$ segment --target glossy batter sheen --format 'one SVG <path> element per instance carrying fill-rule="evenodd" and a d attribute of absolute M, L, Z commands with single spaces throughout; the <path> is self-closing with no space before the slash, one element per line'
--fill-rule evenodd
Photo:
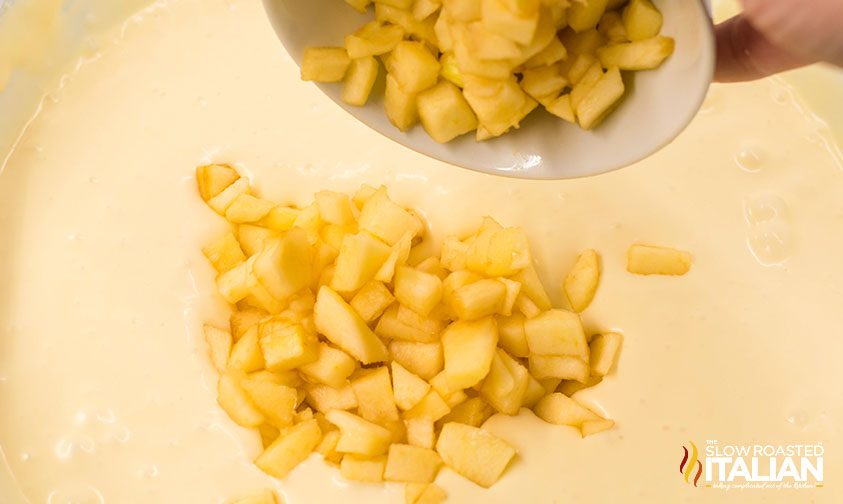
<path fill-rule="evenodd" d="M 519 449 L 519 458 L 492 490 L 483 490 L 444 469 L 438 480 L 454 503 L 840 502 L 843 497 L 843 403 L 840 399 L 843 314 L 843 168 L 829 147 L 822 124 L 804 111 L 790 89 L 777 81 L 713 88 L 701 116 L 673 145 L 639 165 L 592 179 L 554 182 L 523 182 L 471 173 L 424 158 L 370 132 L 297 76 L 297 68 L 277 43 L 258 2 L 241 0 L 178 0 L 146 10 L 126 25 L 122 38 L 76 72 L 45 105 L 11 153 L 0 179 L 0 447 L 19 490 L 34 503 L 212 503 L 273 485 L 289 504 L 336 502 L 376 504 L 403 502 L 402 486 L 349 484 L 315 455 L 281 483 L 264 475 L 250 463 L 259 450 L 258 435 L 235 426 L 215 403 L 216 374 L 206 355 L 200 324 L 226 321 L 226 307 L 214 294 L 212 273 L 199 248 L 226 227 L 195 193 L 194 166 L 211 161 L 231 162 L 250 173 L 264 196 L 280 202 L 305 204 L 316 189 L 354 190 L 362 183 L 387 184 L 395 200 L 425 212 L 435 237 L 471 229 L 485 213 L 527 230 L 549 292 L 559 301 L 561 280 L 580 249 L 594 247 L 603 255 L 603 283 L 584 319 L 590 331 L 622 330 L 625 341 L 617 373 L 579 398 L 618 421 L 615 430 L 583 440 L 572 429 L 547 425 L 528 414 L 490 419 L 487 427 Z M 813 490 L 723 491 L 688 486 L 678 472 L 683 443 L 704 441 L 824 444 L 826 487 Z M 626 247 L 639 240 L 679 247 L 694 252 L 693 270 L 684 278 L 643 278 L 624 272 Z"/>

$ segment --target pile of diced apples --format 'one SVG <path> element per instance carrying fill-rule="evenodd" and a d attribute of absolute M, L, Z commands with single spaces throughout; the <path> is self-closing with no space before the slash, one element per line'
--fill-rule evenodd
<path fill-rule="evenodd" d="M 614 424 L 570 397 L 576 391 L 596 384 L 612 369 L 622 341 L 618 333 L 587 335 L 578 314 L 589 306 L 600 278 L 599 256 L 592 249 L 581 253 L 562 285 L 571 309 L 554 308 L 533 264 L 525 232 L 517 227 L 504 228 L 488 216 L 476 232 L 466 237 L 446 236 L 438 253 L 423 258 L 416 248 L 427 228 L 417 214 L 393 202 L 385 189 L 363 185 L 353 196 L 331 191 L 319 191 L 310 205 L 300 208 L 275 204 L 253 194 L 248 179 L 229 166 L 217 164 L 197 168 L 198 187 L 204 201 L 231 224 L 231 229 L 202 250 L 217 272 L 216 283 L 220 295 L 233 307 L 228 328 L 204 327 L 212 362 L 219 371 L 218 402 L 236 424 L 259 431 L 265 450 L 254 461 L 266 473 L 281 479 L 316 450 L 349 481 L 406 483 L 407 503 L 441 503 L 445 493 L 433 483 L 442 465 L 486 488 L 498 481 L 517 451 L 510 444 L 481 428 L 495 412 L 513 416 L 526 407 L 547 422 L 575 427 L 585 436 L 608 429 Z"/>
<path fill-rule="evenodd" d="M 655 69 L 674 52 L 674 39 L 660 35 L 664 17 L 650 0 L 374 0 L 374 19 L 346 37 L 344 47 L 317 47 L 305 49 L 301 66 L 301 78 L 312 82 L 343 82 L 342 101 L 353 106 L 365 105 L 378 78 L 382 62 L 386 69 L 384 109 L 392 125 L 405 132 L 420 122 L 432 139 L 443 144 L 474 130 L 478 141 L 497 137 L 519 126 L 522 120 L 540 105 L 553 115 L 586 129 L 593 129 L 614 109 L 626 92 L 622 73 Z M 365 13 L 372 0 L 345 0 L 356 9 Z"/>

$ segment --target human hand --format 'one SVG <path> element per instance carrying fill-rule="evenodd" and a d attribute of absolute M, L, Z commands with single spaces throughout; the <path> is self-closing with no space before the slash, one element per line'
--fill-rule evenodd
<path fill-rule="evenodd" d="M 732 82 L 752 80 L 820 61 L 843 66 L 843 0 L 742 0 L 744 12 L 717 26 L 717 66 L 715 80 L 721 82 Z"/>

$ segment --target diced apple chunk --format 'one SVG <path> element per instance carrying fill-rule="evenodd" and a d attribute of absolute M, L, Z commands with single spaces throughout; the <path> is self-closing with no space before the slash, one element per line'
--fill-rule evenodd
<path fill-rule="evenodd" d="M 309 332 L 300 324 L 291 325 L 287 322 L 274 320 L 260 324 L 260 344 L 266 364 L 267 369 L 274 371 L 281 371 L 290 370 L 316 361 L 319 355 L 319 345 L 316 335 Z"/>
<path fill-rule="evenodd" d="M 257 408 L 274 427 L 283 428 L 292 424 L 296 406 L 298 402 L 298 396 L 295 389 L 286 386 L 265 381 L 248 378 L 241 381 L 241 386 Z"/>
<path fill-rule="evenodd" d="M 293 388 L 301 387 L 304 383 L 303 381 L 296 371 L 273 372 L 265 370 L 261 370 L 249 374 L 248 377 L 251 380 L 265 381 L 271 383 L 282 385 Z"/>
<path fill-rule="evenodd" d="M 265 226 L 271 230 L 281 232 L 290 230 L 294 225 L 301 212 L 299 209 L 281 205 L 276 205 L 261 221 L 261 225 Z"/>
<path fill-rule="evenodd" d="M 343 351 L 326 344 L 320 342 L 318 346 L 316 360 L 310 363 L 299 366 L 301 373 L 310 379 L 334 387 L 341 387 L 356 368 L 356 361 Z"/>
<path fill-rule="evenodd" d="M 375 457 L 363 457 L 351 454 L 346 454 L 342 459 L 340 466 L 340 475 L 347 480 L 368 483 L 377 483 L 384 481 L 384 471 L 387 461 L 387 457 L 383 455 Z"/>
<path fill-rule="evenodd" d="M 441 342 L 437 341 L 430 343 L 422 343 L 407 341 L 392 341 L 389 345 L 389 352 L 392 359 L 402 365 L 409 371 L 427 380 L 431 379 L 443 369 L 444 364 L 442 348 Z"/>
<path fill-rule="evenodd" d="M 386 361 L 387 355 L 386 347 L 352 308 L 334 291 L 324 285 L 319 291 L 314 309 L 314 320 L 318 331 L 335 344 L 364 364 Z"/>
<path fill-rule="evenodd" d="M 467 394 L 460 388 L 451 386 L 444 371 L 433 377 L 430 381 L 431 386 L 450 408 L 455 406 L 461 403 L 467 399 Z"/>
<path fill-rule="evenodd" d="M 409 371 L 396 360 L 391 363 L 394 399 L 397 406 L 403 410 L 408 410 L 417 404 L 426 396 L 430 389 L 430 384 L 415 374 Z"/>
<path fill-rule="evenodd" d="M 396 406 L 388 367 L 382 366 L 371 370 L 364 370 L 361 375 L 352 380 L 351 384 L 358 401 L 358 414 L 367 420 L 377 423 L 398 420 L 399 416 Z"/>
<path fill-rule="evenodd" d="M 516 362 L 503 351 L 498 350 L 495 355 L 488 375 L 480 387 L 480 395 L 496 410 L 509 415 L 516 415 L 521 406 L 529 380 L 529 374 L 525 368 Z"/>
<path fill-rule="evenodd" d="M 659 35 L 663 22 L 663 17 L 660 11 L 654 6 L 650 0 L 630 0 L 629 4 L 625 8 L 622 15 L 623 23 L 629 40 L 634 41 L 645 40 Z"/>
<path fill-rule="evenodd" d="M 616 11 L 607 11 L 602 18 L 598 26 L 598 30 L 603 37 L 607 40 L 610 45 L 627 42 L 630 40 L 623 22 L 621 14 Z"/>
<path fill-rule="evenodd" d="M 421 315 L 426 316 L 438 305 L 442 297 L 442 282 L 436 275 L 430 274 L 408 266 L 401 266 L 396 269 L 394 281 L 394 295 L 398 301 Z"/>
<path fill-rule="evenodd" d="M 319 239 L 326 245 L 337 251 L 337 254 L 331 255 L 335 258 L 339 251 L 346 236 L 354 233 L 353 226 L 342 226 L 330 223 L 326 223 L 319 231 Z"/>
<path fill-rule="evenodd" d="M 568 24 L 577 32 L 581 32 L 595 28 L 606 10 L 608 0 L 577 0 L 572 2 L 567 14 Z"/>
<path fill-rule="evenodd" d="M 579 313 L 585 310 L 591 302 L 596 291 L 599 282 L 600 274 L 599 258 L 596 251 L 590 249 L 580 253 L 573 268 L 569 272 L 564 281 L 563 287 L 566 295 L 574 311 Z"/>
<path fill-rule="evenodd" d="M 393 302 L 394 298 L 391 292 L 382 282 L 376 281 L 371 281 L 362 287 L 351 300 L 350 304 L 365 322 L 369 323 L 380 317 L 383 313 Z"/>
<path fill-rule="evenodd" d="M 417 231 L 410 231 L 403 234 L 403 236 L 393 245 L 389 256 L 375 276 L 376 280 L 387 283 L 393 281 L 395 269 L 399 266 L 406 264 L 411 248 L 413 238 Z"/>
<path fill-rule="evenodd" d="M 595 62 L 582 76 L 572 89 L 570 94 L 572 107 L 577 110 L 581 101 L 589 95 L 596 85 L 604 76 L 603 68 L 599 62 Z"/>
<path fill-rule="evenodd" d="M 437 81 L 441 67 L 435 56 L 420 42 L 404 41 L 398 43 L 388 59 L 387 67 L 389 74 L 393 76 L 401 89 L 406 93 L 412 94 L 421 92 L 435 85 Z"/>
<path fill-rule="evenodd" d="M 454 407 L 451 412 L 440 420 L 441 424 L 452 422 L 479 427 L 496 411 L 481 397 L 473 397 Z"/>
<path fill-rule="evenodd" d="M 535 406 L 534 410 L 537 416 L 546 422 L 558 425 L 568 425 L 578 427 L 585 421 L 599 419 L 600 417 L 574 400 L 560 393 L 553 393 L 545 397 Z"/>
<path fill-rule="evenodd" d="M 467 22 L 473 21 L 481 18 L 481 9 L 480 0 L 443 0 L 445 5 L 444 7 L 451 18 L 456 21 Z"/>
<path fill-rule="evenodd" d="M 289 472 L 310 455 L 321 440 L 321 433 L 317 421 L 313 419 L 300 423 L 281 432 L 276 440 L 255 460 L 255 464 L 266 473 L 282 480 Z"/>
<path fill-rule="evenodd" d="M 573 380 L 564 380 L 560 382 L 555 390 L 568 396 L 571 397 L 578 391 L 589 388 L 601 383 L 603 377 L 592 374 L 583 381 Z M 548 392 L 554 392 L 552 390 Z"/>
<path fill-rule="evenodd" d="M 580 126 L 585 129 L 591 129 L 600 123 L 624 95 L 625 87 L 618 67 L 612 67 L 593 85 L 588 93 L 576 106 L 576 113 Z"/>
<path fill-rule="evenodd" d="M 406 93 L 391 74 L 388 74 L 386 78 L 386 85 L 384 99 L 385 110 L 388 118 L 393 125 L 401 131 L 406 132 L 419 122 L 417 103 L 417 93 Z"/>
<path fill-rule="evenodd" d="M 266 245 L 274 243 L 281 238 L 281 233 L 268 228 L 256 225 L 247 224 L 243 224 L 237 227 L 237 236 L 240 246 L 247 256 L 252 256 L 264 250 Z"/>
<path fill-rule="evenodd" d="M 441 504 L 447 497 L 446 492 L 440 487 L 435 484 L 422 484 L 410 483 L 406 485 L 405 494 L 405 504 Z"/>
<path fill-rule="evenodd" d="M 243 389 L 241 383 L 246 377 L 245 373 L 236 369 L 230 369 L 221 375 L 218 384 L 218 402 L 234 422 L 244 427 L 256 427 L 262 424 L 266 420 Z"/>
<path fill-rule="evenodd" d="M 520 294 L 521 284 L 513 280 L 501 277 L 497 279 L 506 287 L 506 293 L 498 312 L 500 315 L 508 316 L 512 315 L 516 300 Z"/>
<path fill-rule="evenodd" d="M 315 450 L 322 455 L 325 462 L 329 464 L 340 464 L 340 463 L 344 455 L 336 451 L 336 446 L 340 437 L 340 431 L 334 427 L 334 429 L 329 431 L 325 431 L 322 439 Z M 330 424 L 333 428 L 333 424 Z"/>
<path fill-rule="evenodd" d="M 196 178 L 200 195 L 204 201 L 208 201 L 222 192 L 241 177 L 233 167 L 222 164 L 211 164 L 197 167 Z"/>
<path fill-rule="evenodd" d="M 411 233 L 411 238 L 422 231 L 420 224 L 409 212 L 390 199 L 385 188 L 381 187 L 364 204 L 358 220 L 359 228 L 368 232 L 382 240 L 389 245 L 394 245 L 400 241 L 407 232 Z"/>
<path fill-rule="evenodd" d="M 588 435 L 611 427 L 614 423 L 601 417 L 576 401 L 561 393 L 553 393 L 541 399 L 534 409 L 537 416 L 546 422 L 557 425 L 568 425 L 580 429 L 582 435 Z"/>
<path fill-rule="evenodd" d="M 447 52 L 440 57 L 440 63 L 442 66 L 440 73 L 441 77 L 451 82 L 460 88 L 464 87 L 464 81 L 455 55 L 451 52 Z"/>
<path fill-rule="evenodd" d="M 538 53 L 525 62 L 524 66 L 528 69 L 552 65 L 564 60 L 568 57 L 568 52 L 567 50 L 558 37 L 553 37 L 548 45 Z"/>
<path fill-rule="evenodd" d="M 524 70 L 522 79 L 520 83 L 521 87 L 532 97 L 540 101 L 545 97 L 550 96 L 556 96 L 566 87 L 570 84 L 567 76 L 563 75 L 559 65 L 551 65 L 549 66 L 537 67 L 530 69 Z"/>
<path fill-rule="evenodd" d="M 601 432 L 605 431 L 614 427 L 615 423 L 613 420 L 607 419 L 600 419 L 598 420 L 590 420 L 584 421 L 580 428 L 581 434 L 584 438 L 585 437 Z"/>
<path fill-rule="evenodd" d="M 604 376 L 608 374 L 616 361 L 622 342 L 622 335 L 617 333 L 605 333 L 607 334 L 598 335 L 593 338 L 590 344 L 591 355 L 590 364 L 592 373 L 599 376 Z"/>
<path fill-rule="evenodd" d="M 463 94 L 477 116 L 479 123 L 493 136 L 499 136 L 512 128 L 517 128 L 521 120 L 537 105 L 522 89 L 514 77 L 502 80 L 471 76 L 465 76 Z"/>
<path fill-rule="evenodd" d="M 528 319 L 531 319 L 541 314 L 541 311 L 536 304 L 526 295 L 522 293 L 516 298 L 515 304 L 515 308 Z"/>
<path fill-rule="evenodd" d="M 401 26 L 408 35 L 413 38 L 424 42 L 432 46 L 436 45 L 436 37 L 434 27 L 435 20 L 431 17 L 418 21 L 414 18 L 413 14 L 410 10 L 396 8 L 380 2 L 375 3 L 375 19 L 383 23 L 389 23 Z"/>
<path fill-rule="evenodd" d="M 319 47 L 305 48 L 301 66 L 301 78 L 306 81 L 327 82 L 337 82 L 342 81 L 345 76 L 348 69 L 351 64 L 351 60 L 345 48 L 329 47 L 317 48 Z"/>
<path fill-rule="evenodd" d="M 361 13 L 365 13 L 368 7 L 372 2 L 372 0 L 345 0 L 345 2 L 356 10 Z"/>
<path fill-rule="evenodd" d="M 206 324 L 203 329 L 206 341 L 208 345 L 211 360 L 217 370 L 222 372 L 226 369 L 232 345 L 232 336 L 230 332 Z"/>
<path fill-rule="evenodd" d="M 451 387 L 455 389 L 462 389 L 472 387 L 481 381 L 489 371 L 498 339 L 496 322 L 490 317 L 474 321 L 458 321 L 451 324 L 442 335 L 442 341 L 445 365 L 444 372 Z"/>
<path fill-rule="evenodd" d="M 507 8 L 506 3 L 502 0 L 482 0 L 482 21 L 487 30 L 493 33 L 497 33 L 523 45 L 529 44 L 532 40 L 539 22 L 539 9 L 529 13 L 520 14 Z"/>
<path fill-rule="evenodd" d="M 424 448 L 433 449 L 435 442 L 435 426 L 432 420 L 425 418 L 417 418 L 413 419 L 405 420 L 407 440 L 408 444 Z"/>
<path fill-rule="evenodd" d="M 533 318 L 525 321 L 525 330 L 529 348 L 532 354 L 545 355 L 569 355 L 581 357 L 584 361 L 588 359 L 588 348 L 581 321 L 577 314 L 562 309 L 553 309 Z"/>
<path fill-rule="evenodd" d="M 438 257 L 431 256 L 418 263 L 415 267 L 418 270 L 422 272 L 437 276 L 441 280 L 448 276 L 448 272 L 440 262 Z"/>
<path fill-rule="evenodd" d="M 375 329 L 375 333 L 381 337 L 396 340 L 421 342 L 428 343 L 437 340 L 443 326 L 442 321 L 427 317 L 423 317 L 408 308 L 398 305 L 394 305 L 381 316 Z"/>
<path fill-rule="evenodd" d="M 554 378 L 566 380 L 576 380 L 580 382 L 585 382 L 588 378 L 590 372 L 588 363 L 584 360 L 578 357 L 572 356 L 559 356 L 531 355 L 529 359 L 530 372 L 535 378 L 540 379 Z"/>
<path fill-rule="evenodd" d="M 217 289 L 222 297 L 229 303 L 234 304 L 240 301 L 249 295 L 251 289 L 258 281 L 252 273 L 252 268 L 255 261 L 255 257 L 252 257 L 216 277 L 216 283 Z"/>
<path fill-rule="evenodd" d="M 253 327 L 242 336 L 232 347 L 228 360 L 228 368 L 238 369 L 247 373 L 259 370 L 265 368 L 265 361 L 259 343 L 259 332 L 257 327 Z"/>
<path fill-rule="evenodd" d="M 404 30 L 399 26 L 382 24 L 376 21 L 373 21 L 363 26 L 356 32 L 345 37 L 345 47 L 350 58 L 355 59 L 386 54 L 393 50 L 402 39 L 404 35 Z"/>
<path fill-rule="evenodd" d="M 308 285 L 311 279 L 311 266 L 312 262 L 311 249 L 305 233 L 301 230 L 293 229 L 285 237 L 268 246 L 265 250 L 256 256 L 253 268 L 254 274 L 264 287 L 278 300 L 285 300 L 290 296 Z"/>
<path fill-rule="evenodd" d="M 457 313 L 453 313 L 454 299 L 454 294 L 459 288 L 483 279 L 482 275 L 466 270 L 461 270 L 450 273 L 443 281 L 443 301 L 451 311 L 455 317 Z"/>
<path fill-rule="evenodd" d="M 636 71 L 656 69 L 673 53 L 675 45 L 674 39 L 662 36 L 657 36 L 652 38 L 638 41 L 611 45 L 602 48 L 597 51 L 598 57 L 605 68 L 617 67 L 621 70 L 631 70 Z"/>
<path fill-rule="evenodd" d="M 321 219 L 328 223 L 340 226 L 346 226 L 354 224 L 356 220 L 356 211 L 353 207 L 351 200 L 347 194 L 331 191 L 318 191 L 314 197 Z"/>
<path fill-rule="evenodd" d="M 335 409 L 340 410 L 351 410 L 358 406 L 357 398 L 349 383 L 345 383 L 342 387 L 334 388 L 327 385 L 315 384 L 307 386 L 307 403 L 313 407 L 318 411 L 324 413 Z"/>
<path fill-rule="evenodd" d="M 642 275 L 667 275 L 680 276 L 686 274 L 691 269 L 692 258 L 690 253 L 670 248 L 639 244 L 635 244 L 629 248 L 627 255 L 627 269 L 630 273 Z"/>
<path fill-rule="evenodd" d="M 231 503 L 233 504 L 276 504 L 275 494 L 270 490 L 267 489 L 245 497 L 236 500 Z"/>
<path fill-rule="evenodd" d="M 594 55 L 585 53 L 587 54 L 578 54 L 573 57 L 571 57 L 562 64 L 563 70 L 563 74 L 567 74 L 568 78 L 572 85 L 577 85 L 587 71 L 591 69 L 595 63 L 599 63 Z"/>
<path fill-rule="evenodd" d="M 231 314 L 229 323 L 232 337 L 234 341 L 238 340 L 252 327 L 256 325 L 269 315 L 264 311 L 254 308 L 245 308 L 247 309 L 237 310 Z"/>
<path fill-rule="evenodd" d="M 466 24 L 467 31 L 463 40 L 467 45 L 469 49 L 478 59 L 485 60 L 502 60 L 519 57 L 522 51 L 518 44 L 506 37 L 499 34 L 488 31 L 480 20 Z"/>
<path fill-rule="evenodd" d="M 418 21 L 422 21 L 437 12 L 442 6 L 441 0 L 414 0 L 412 10 L 414 18 Z"/>
<path fill-rule="evenodd" d="M 441 396 L 436 391 L 431 390 L 422 400 L 411 409 L 406 411 L 404 415 L 404 419 L 412 419 L 419 418 L 428 419 L 432 421 L 438 420 L 450 412 L 450 408 Z"/>
<path fill-rule="evenodd" d="M 273 296 L 263 284 L 258 281 L 252 284 L 249 289 L 248 294 L 243 300 L 242 304 L 250 307 L 257 308 L 272 314 L 279 314 L 284 308 L 284 303 Z"/>
<path fill-rule="evenodd" d="M 374 56 L 369 56 L 352 60 L 351 64 L 345 77 L 341 97 L 342 101 L 353 106 L 362 106 L 366 104 L 368 100 L 378 75 L 380 64 Z"/>
<path fill-rule="evenodd" d="M 377 2 L 383 5 L 394 7 L 396 9 L 404 10 L 405 11 L 410 9 L 413 3 L 413 0 L 377 0 Z"/>
<path fill-rule="evenodd" d="M 239 194 L 232 202 L 226 210 L 225 216 L 227 220 L 235 224 L 244 223 L 255 222 L 260 220 L 268 214 L 275 206 L 272 202 L 267 201 L 249 194 Z"/>
<path fill-rule="evenodd" d="M 385 428 L 346 411 L 334 410 L 326 412 L 326 419 L 340 428 L 341 436 L 336 447 L 337 451 L 344 453 L 351 453 L 359 455 L 372 457 L 386 453 L 392 440 L 392 433 Z"/>
<path fill-rule="evenodd" d="M 521 284 L 521 292 L 531 299 L 538 308 L 543 311 L 551 309 L 552 305 L 549 297 L 536 271 L 532 265 L 528 265 L 510 278 Z"/>
<path fill-rule="evenodd" d="M 498 480 L 516 453 L 515 449 L 499 438 L 484 430 L 470 426 L 456 423 L 447 423 L 443 427 L 436 445 L 436 450 L 446 465 L 463 476 L 483 487 L 488 488 Z"/>
<path fill-rule="evenodd" d="M 443 80 L 431 88 L 418 95 L 417 102 L 420 119 L 424 128 L 433 139 L 440 143 L 446 143 L 477 128 L 477 118 L 459 88 L 447 80 Z"/>
<path fill-rule="evenodd" d="M 443 267 L 453 272 L 466 269 L 466 255 L 470 246 L 462 242 L 455 236 L 449 236 L 444 239 L 440 255 L 440 262 Z"/>
<path fill-rule="evenodd" d="M 434 450 L 405 444 L 392 444 L 389 449 L 384 478 L 389 481 L 412 483 L 429 483 L 434 480 L 442 464 L 440 456 Z"/>
<path fill-rule="evenodd" d="M 501 282 L 494 279 L 483 279 L 455 289 L 451 297 L 451 308 L 458 317 L 463 320 L 474 320 L 493 315 L 501 309 L 507 294 L 507 287 Z"/>
<path fill-rule="evenodd" d="M 293 227 L 295 228 L 299 228 L 304 231 L 310 244 L 314 244 L 318 238 L 319 230 L 324 223 L 320 216 L 317 204 L 314 202 L 302 208 L 295 220 Z M 293 229 L 292 231 L 301 232 L 298 230 Z"/>
<path fill-rule="evenodd" d="M 344 478 L 351 481 L 359 481 L 365 483 L 380 483 L 383 479 L 383 472 L 386 465 L 386 456 L 382 455 L 370 458 L 349 454 L 342 458 L 340 465 L 340 474 Z"/>
<path fill-rule="evenodd" d="M 336 267 L 331 285 L 334 290 L 341 292 L 354 292 L 373 279 L 390 254 L 390 248 L 378 239 L 366 232 L 362 232 L 357 234 L 347 235 L 343 241 L 336 262 Z"/>
<path fill-rule="evenodd" d="M 530 408 L 534 406 L 539 400 L 547 394 L 547 392 L 543 385 L 535 378 L 529 375 L 529 382 L 522 400 L 522 406 Z"/>
<path fill-rule="evenodd" d="M 528 357 L 530 353 L 524 327 L 525 318 L 522 314 L 517 313 L 507 317 L 497 317 L 497 321 L 499 338 L 499 345 L 508 353 L 516 357 Z"/>
<path fill-rule="evenodd" d="M 229 232 L 202 249 L 203 253 L 217 271 L 222 273 L 231 269 L 244 261 L 246 257 L 233 233 Z"/>

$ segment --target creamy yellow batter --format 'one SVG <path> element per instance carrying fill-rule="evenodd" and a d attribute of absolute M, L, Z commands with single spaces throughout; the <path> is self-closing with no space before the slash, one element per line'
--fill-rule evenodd
<path fill-rule="evenodd" d="M 805 111 L 791 89 L 778 80 L 713 88 L 702 113 L 680 139 L 647 161 L 608 175 L 574 181 L 530 182 L 483 176 L 424 158 L 363 128 L 311 85 L 297 80 L 297 68 L 278 44 L 258 2 L 241 0 L 173 0 L 145 10 L 47 100 L 9 157 L 0 177 L 0 444 L 7 468 L 0 480 L 0 502 L 16 502 L 14 491 L 35 503 L 206 503 L 272 486 L 291 503 L 402 503 L 402 486 L 347 484 L 316 455 L 279 483 L 250 464 L 260 448 L 256 434 L 235 426 L 215 403 L 216 374 L 205 353 L 200 324 L 225 321 L 225 304 L 214 295 L 213 273 L 198 250 L 225 226 L 197 197 L 193 172 L 197 163 L 231 162 L 251 174 L 264 196 L 280 202 L 305 203 L 316 189 L 354 190 L 360 183 L 387 184 L 395 200 L 424 211 L 435 237 L 471 229 L 485 213 L 527 230 L 549 292 L 559 301 L 561 279 L 580 249 L 594 247 L 603 253 L 603 282 L 584 320 L 591 330 L 620 330 L 626 336 L 617 374 L 577 397 L 617 421 L 615 430 L 582 440 L 573 429 L 547 425 L 525 412 L 518 418 L 494 417 L 486 426 L 519 449 L 519 459 L 492 490 L 482 490 L 445 469 L 438 479 L 454 503 L 775 502 L 839 503 L 843 498 L 843 402 L 840 395 L 843 313 L 843 165 L 822 122 Z M 685 445 L 704 441 L 824 444 L 826 485 L 816 489 L 724 491 L 687 485 L 678 470 Z M 639 239 L 691 250 L 696 258 L 690 275 L 680 278 L 640 278 L 624 272 L 625 249 Z"/>

